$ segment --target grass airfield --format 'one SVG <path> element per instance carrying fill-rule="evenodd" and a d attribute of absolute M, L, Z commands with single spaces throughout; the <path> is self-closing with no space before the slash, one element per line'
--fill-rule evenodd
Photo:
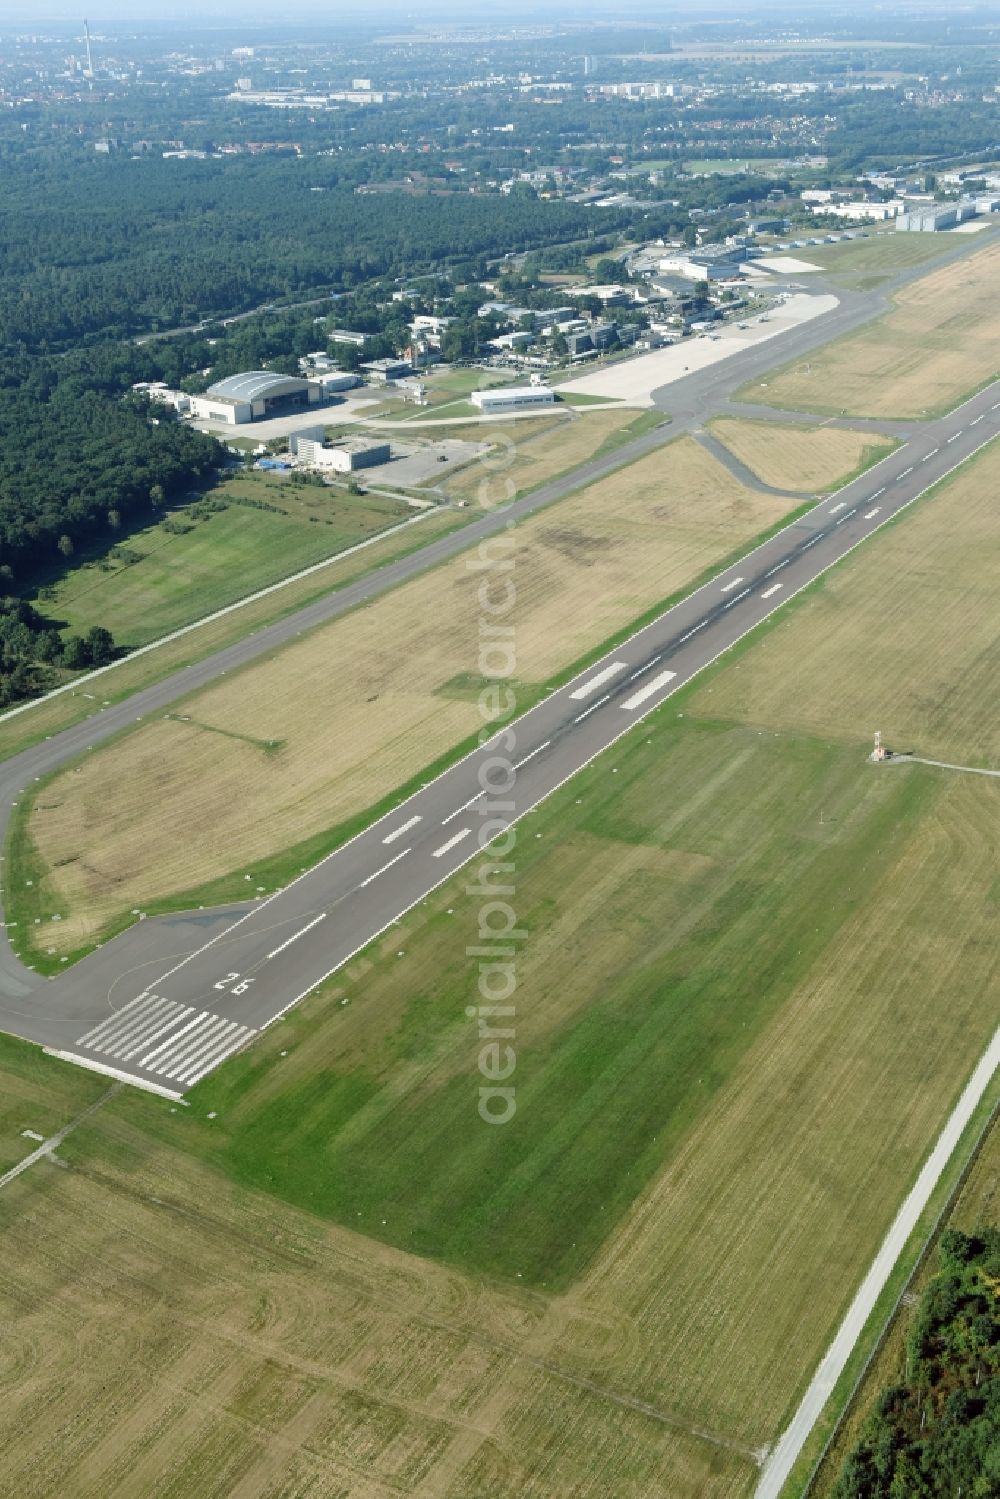
<path fill-rule="evenodd" d="M 981 528 L 1000 465 L 992 449 L 655 715 L 522 823 L 516 855 L 518 916 L 527 931 L 516 992 L 518 1115 L 503 1129 L 485 1130 L 476 1113 L 478 1040 L 464 1010 L 476 988 L 468 946 L 476 909 L 458 876 L 178 1108 L 135 1093 L 111 1101 L 60 1148 L 66 1171 L 41 1163 L 0 1195 L 0 1220 L 12 1246 L 4 1287 L 10 1395 L 0 1415 L 10 1493 L 429 1496 L 608 1495 L 744 1499 L 754 1491 L 757 1453 L 776 1438 L 932 1139 L 991 1031 L 1000 792 L 992 781 L 915 766 L 868 765 L 869 704 L 893 688 L 892 731 L 931 738 L 917 658 L 948 678 L 950 717 L 990 745 L 981 663 L 989 643 L 957 636 L 951 610 L 994 570 Z M 829 635 L 837 646 L 810 683 L 789 668 Z M 864 603 L 875 591 L 886 626 L 875 656 Z M 70 1435 L 54 1449 L 40 1442 L 38 1422 L 57 1420 Z"/>

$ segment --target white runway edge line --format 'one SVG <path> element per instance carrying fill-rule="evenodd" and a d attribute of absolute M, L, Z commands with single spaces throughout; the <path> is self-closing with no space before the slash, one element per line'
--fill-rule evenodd
<path fill-rule="evenodd" d="M 411 517 L 325 559 L 280 580 L 131 651 L 126 655 L 106 665 L 95 669 L 1 714 L 0 723 L 66 692 L 75 690 L 97 678 L 211 623 L 320 571 L 424 519 L 436 511 L 431 508 Z"/>
<path fill-rule="evenodd" d="M 345 966 L 354 957 L 368 947 L 391 927 L 397 923 L 451 877 L 455 871 L 447 871 L 438 878 L 426 889 L 416 896 L 392 918 L 376 931 L 365 937 L 350 951 L 314 980 L 296 996 L 288 1001 L 277 1013 L 269 1018 L 261 1027 L 262 1032 L 267 1030 L 279 1021 L 335 973 Z M 582 769 L 600 755 L 605 753 L 628 734 L 633 731 L 636 722 L 642 722 L 641 717 L 630 721 L 604 745 L 593 753 L 582 765 L 576 767 L 528 806 L 521 809 L 510 820 L 508 826 L 515 826 L 531 811 L 542 802 L 552 797 L 579 774 Z M 969 454 L 964 458 L 959 460 L 948 469 L 937 479 L 930 482 L 925 489 L 900 504 L 894 512 L 894 516 L 901 514 L 920 498 L 941 483 L 971 460 L 975 455 L 990 444 L 998 434 L 985 439 Z M 701 672 L 707 669 L 759 627 L 761 621 L 757 620 L 751 624 L 734 640 L 723 647 L 686 680 L 690 680 Z M 870 539 L 885 523 L 883 522 L 871 532 L 858 538 L 833 561 L 825 566 L 817 576 L 821 576 L 849 556 L 860 547 L 867 544 Z M 810 587 L 815 581 L 814 577 L 790 592 L 784 602 L 788 602 Z M 80 1059 L 72 1053 L 52 1052 L 51 1054 L 60 1056 L 69 1061 L 82 1061 L 87 1066 L 87 1059 Z M 643 625 L 625 643 L 627 644 L 643 635 L 652 625 Z M 139 1086 L 149 1086 L 141 1079 L 133 1079 L 127 1075 L 110 1072 L 110 1075 L 121 1076 L 124 1081 L 134 1081 Z M 307 877 L 327 860 L 323 860 L 318 864 L 298 877 L 292 884 Z M 713 586 L 711 579 L 688 598 L 693 598 L 705 589 Z M 894 449 L 894 453 L 879 461 L 879 466 L 898 454 Z M 769 615 L 783 607 L 783 602 L 773 605 Z M 768 543 L 759 543 L 747 556 L 751 555 Z M 440 779 L 455 767 L 449 767 L 449 770 L 443 771 L 434 779 Z M 327 856 L 327 859 L 335 857 L 339 849 Z M 209 946 L 220 938 L 213 938 L 205 946 Z M 363 833 L 355 834 L 355 839 L 362 837 Z M 230 928 L 219 935 L 225 936 Z M 109 1070 L 95 1067 L 95 1070 Z M 885 492 L 883 488 L 876 493 Z M 849 483 L 857 483 L 855 479 Z M 593 709 L 587 709 L 588 714 Z M 240 921 L 247 919 L 243 916 Z M 521 720 L 514 720 L 515 724 Z M 683 681 L 678 685 L 684 685 Z"/>
<path fill-rule="evenodd" d="M 860 1334 L 873 1311 L 899 1257 L 919 1221 L 944 1170 L 1000 1064 L 1000 1028 L 990 1042 L 897 1215 L 808 1388 L 790 1424 L 766 1462 L 754 1499 L 778 1499 L 806 1440 L 845 1367 Z"/>
<path fill-rule="evenodd" d="M 598 689 L 616 675 L 628 668 L 628 662 L 616 661 L 599 672 L 578 688 L 569 694 L 571 700 L 582 700 Z"/>
<path fill-rule="evenodd" d="M 471 834 L 471 828 L 465 828 L 455 835 L 444 844 L 437 849 L 433 851 L 432 857 L 440 858 Z"/>
<path fill-rule="evenodd" d="M 676 673 L 669 669 L 658 674 L 622 704 L 623 711 L 634 711 L 644 702 L 656 693 L 664 686 L 675 678 Z"/>
<path fill-rule="evenodd" d="M 265 956 L 267 961 L 269 961 L 284 951 L 296 941 L 310 931 L 324 919 L 327 913 L 323 912 Z"/>
<path fill-rule="evenodd" d="M 420 815 L 414 815 L 404 823 L 382 839 L 382 843 L 386 845 L 390 844 L 398 839 L 415 826 L 422 820 Z"/>

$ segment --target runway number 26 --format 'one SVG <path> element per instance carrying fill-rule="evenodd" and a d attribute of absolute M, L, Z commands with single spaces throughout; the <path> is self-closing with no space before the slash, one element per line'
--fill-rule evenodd
<path fill-rule="evenodd" d="M 253 978 L 241 979 L 239 972 L 230 972 L 221 981 L 214 984 L 214 989 L 223 990 L 229 989 L 231 993 L 237 995 L 245 993 L 249 986 L 253 982 Z"/>

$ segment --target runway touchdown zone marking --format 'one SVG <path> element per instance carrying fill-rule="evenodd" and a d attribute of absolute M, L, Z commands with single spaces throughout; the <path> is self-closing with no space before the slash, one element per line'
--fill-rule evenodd
<path fill-rule="evenodd" d="M 627 699 L 622 705 L 624 711 L 634 711 L 644 702 L 654 695 L 677 676 L 675 672 L 668 670 L 660 673 L 652 679 L 642 688 Z"/>
<path fill-rule="evenodd" d="M 629 663 L 618 661 L 612 663 L 568 695 L 573 700 L 582 700 L 598 689 L 614 676 L 627 669 Z"/>

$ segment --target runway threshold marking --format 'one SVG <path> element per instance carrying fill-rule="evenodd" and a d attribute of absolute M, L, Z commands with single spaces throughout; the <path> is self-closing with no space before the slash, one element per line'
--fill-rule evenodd
<path fill-rule="evenodd" d="M 743 578 L 741 576 L 735 578 L 721 587 L 721 592 L 726 594 L 743 582 Z"/>
<path fill-rule="evenodd" d="M 386 845 L 394 842 L 421 821 L 421 815 L 415 815 L 381 840 Z"/>
<path fill-rule="evenodd" d="M 622 705 L 624 711 L 634 711 L 644 702 L 654 695 L 664 686 L 676 677 L 676 673 L 670 670 L 666 670 L 658 674 L 639 690 L 626 700 Z"/>
<path fill-rule="evenodd" d="M 436 858 L 440 858 L 471 834 L 471 828 L 464 828 L 437 849 L 433 851 L 432 857 Z"/>
<path fill-rule="evenodd" d="M 771 585 L 768 589 L 763 591 L 761 595 L 762 599 L 767 599 L 783 588 L 781 583 Z"/>
<path fill-rule="evenodd" d="M 398 853 L 390 860 L 359 883 L 358 889 L 363 889 L 398 862 L 410 852 L 410 848 L 405 848 Z"/>
<path fill-rule="evenodd" d="M 598 673 L 570 694 L 570 698 L 574 700 L 582 700 L 591 694 L 617 674 L 627 669 L 629 663 L 622 661 L 616 661 Z"/>
<path fill-rule="evenodd" d="M 327 913 L 323 912 L 271 952 L 266 955 L 266 961 L 269 961 L 282 952 L 323 920 Z"/>

